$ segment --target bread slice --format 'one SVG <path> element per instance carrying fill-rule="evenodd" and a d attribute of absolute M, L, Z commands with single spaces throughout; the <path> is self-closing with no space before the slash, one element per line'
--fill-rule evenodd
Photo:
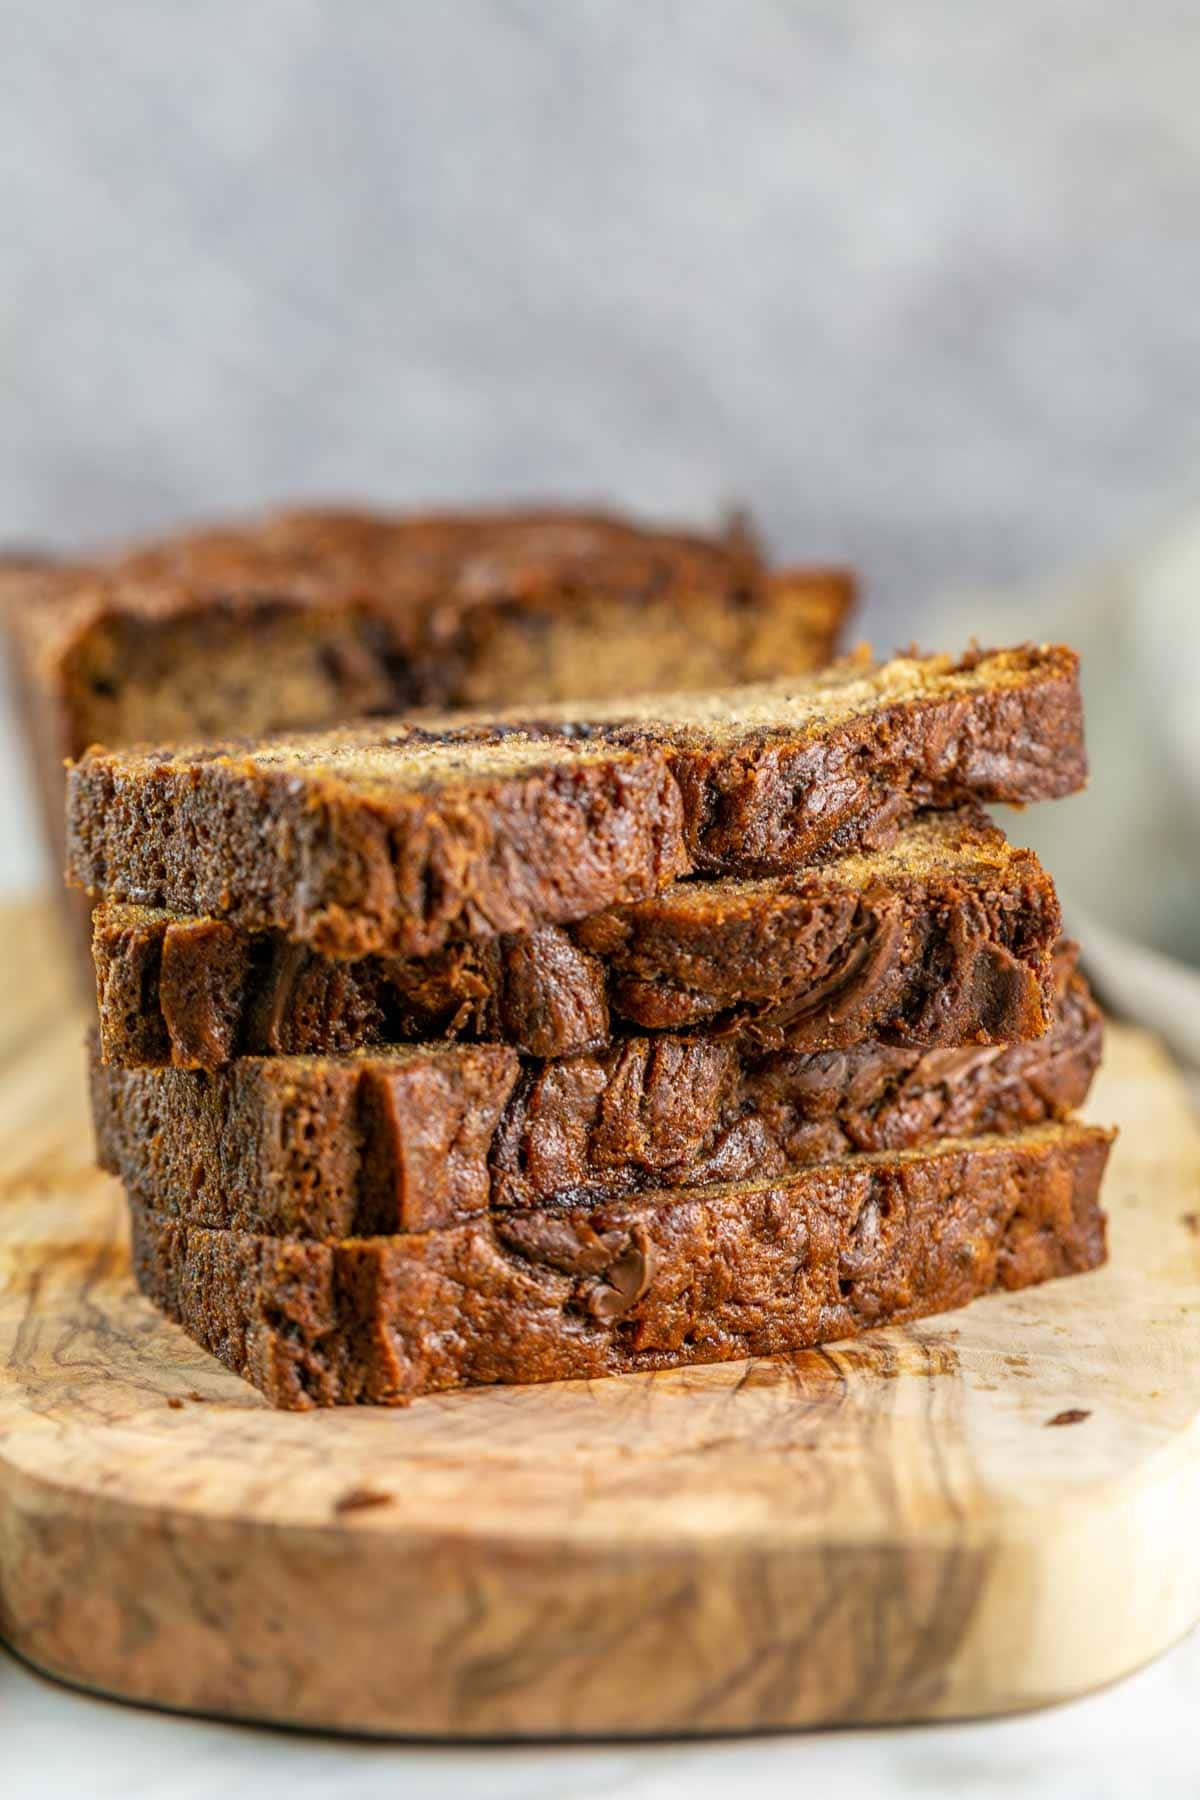
<path fill-rule="evenodd" d="M 898 1044 L 949 1045 L 1038 1037 L 1048 1025 L 1050 956 L 1061 924 L 1054 887 L 1033 853 L 1013 848 L 977 808 L 924 816 L 902 828 L 892 845 L 787 877 L 679 882 L 652 898 L 569 925 L 461 943 L 422 959 L 368 958 L 343 963 L 275 934 L 253 934 L 211 917 L 194 918 L 117 904 L 96 909 L 93 940 L 102 1055 L 119 1065 L 217 1068 L 238 1054 L 335 1053 L 406 1039 L 466 1038 L 510 1043 L 532 1056 L 553 1057 L 599 1048 L 617 1031 L 701 1028 L 746 1037 L 761 1045 L 806 1050 L 843 1047 L 870 1038 Z"/>
<path fill-rule="evenodd" d="M 311 728 L 420 707 L 542 703 L 804 672 L 827 663 L 855 592 L 850 571 L 815 567 L 768 571 L 745 525 L 737 520 L 722 537 L 656 529 L 614 516 L 549 509 L 411 516 L 329 509 L 292 511 L 239 526 L 176 534 L 89 564 L 50 566 L 14 595 L 13 617 L 40 680 L 63 708 L 63 755 L 78 755 L 89 743 L 122 744 Z"/>
<path fill-rule="evenodd" d="M 63 763 L 96 743 L 118 746 L 324 727 L 414 708 L 527 704 L 800 673 L 829 663 L 854 596 L 854 578 L 844 569 L 767 570 L 744 524 L 715 538 L 647 528 L 617 517 L 548 510 L 413 517 L 326 510 L 287 513 L 243 526 L 172 536 L 96 563 L 0 570 L 0 600 L 19 673 L 18 692 L 54 867 L 63 865 Z"/>
<path fill-rule="evenodd" d="M 472 1385 L 596 1377 L 792 1351 L 953 1308 L 995 1289 L 1015 1289 L 1098 1266 L 1105 1257 L 1105 1227 L 1098 1194 L 1111 1134 L 1068 1122 L 1034 1127 L 1015 1136 L 948 1141 L 924 1152 L 885 1152 L 724 1187 L 656 1193 L 599 1207 L 510 1213 L 424 1234 L 324 1242 L 201 1229 L 167 1219 L 132 1200 L 134 1268 L 143 1293 L 277 1406 L 294 1408 L 362 1402 L 401 1405 L 416 1395 Z"/>
<path fill-rule="evenodd" d="M 426 1230 L 495 1209 L 599 1202 L 648 1188 L 747 1179 L 853 1152 L 924 1147 L 942 1136 L 1008 1131 L 1067 1115 L 1087 1094 L 1100 1055 L 1100 1018 L 1075 967 L 1074 946 L 1065 946 L 1059 960 L 1054 1028 L 1040 1041 L 1018 1045 L 924 1052 L 864 1044 L 843 1053 L 761 1055 L 713 1037 L 630 1037 L 594 1054 L 537 1063 L 500 1046 L 432 1045 L 346 1056 L 241 1058 L 215 1073 L 106 1067 L 92 1056 L 93 1112 L 101 1163 L 151 1209 L 193 1224 L 318 1237 Z"/>
<path fill-rule="evenodd" d="M 907 657 L 877 668 L 851 661 L 819 677 L 693 695 L 651 696 L 583 709 L 548 709 L 535 721 L 515 715 L 386 723 L 242 748 L 235 745 L 87 754 L 70 774 L 69 875 L 95 897 L 219 916 L 247 930 L 274 929 L 335 956 L 426 955 L 452 940 L 578 920 L 609 906 L 643 899 L 686 871 L 770 874 L 882 840 L 916 810 L 978 799 L 1021 803 L 1071 792 L 1086 778 L 1076 657 L 1067 649 L 1028 647 L 951 659 Z"/>

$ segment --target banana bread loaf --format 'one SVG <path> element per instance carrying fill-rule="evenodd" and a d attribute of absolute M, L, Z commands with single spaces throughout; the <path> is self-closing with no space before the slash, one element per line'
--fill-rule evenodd
<path fill-rule="evenodd" d="M 50 565 L 16 600 L 17 625 L 44 682 L 58 691 L 64 710 L 63 755 L 77 755 L 88 745 L 268 734 L 425 707 L 540 703 L 806 672 L 827 662 L 855 591 L 849 571 L 817 568 L 768 571 L 742 523 L 718 538 L 644 527 L 616 516 L 544 511 L 403 516 L 332 510 L 293 511 L 240 527 L 177 534 L 88 565 Z"/>
<path fill-rule="evenodd" d="M 1004 1042 L 1040 1035 L 1049 1020 L 1049 958 L 1059 930 L 1059 909 L 1051 881 L 1031 852 L 1013 848 L 979 810 L 926 815 L 901 829 L 892 845 L 787 877 L 677 882 L 658 896 L 566 926 L 463 942 L 423 959 L 336 960 L 275 934 L 253 934 L 218 920 L 114 904 L 96 909 L 93 940 L 102 1056 L 121 1065 L 217 1068 L 237 1054 L 342 1052 L 380 1043 L 461 1037 L 509 1043 L 533 1056 L 552 1057 L 598 1048 L 617 1030 L 706 1028 L 796 1049 L 838 1048 L 867 1039 L 923 1045 Z"/>
<path fill-rule="evenodd" d="M 584 709 L 548 709 L 535 721 L 512 715 L 387 723 L 263 744 L 88 753 L 70 777 L 69 873 L 95 897 L 220 917 L 246 930 L 276 930 L 334 956 L 427 955 L 453 940 L 573 921 L 616 904 L 643 899 L 689 870 L 765 875 L 884 840 L 917 810 L 979 799 L 1021 803 L 1075 791 L 1086 778 L 1076 656 L 1067 649 L 1028 647 L 951 659 L 907 657 L 878 668 L 849 662 L 819 677 L 685 696 L 652 696 Z"/>
<path fill-rule="evenodd" d="M 596 1203 L 647 1188 L 747 1179 L 854 1152 L 925 1147 L 940 1137 L 1000 1133 L 1065 1116 L 1085 1099 L 1100 1055 L 1100 1017 L 1075 966 L 1074 946 L 1064 945 L 1056 962 L 1056 1016 L 1049 1035 L 1027 1044 L 920 1052 L 867 1044 L 836 1053 L 763 1055 L 713 1037 L 630 1037 L 595 1053 L 541 1063 L 501 1046 L 429 1045 L 336 1057 L 243 1057 L 215 1072 L 105 1067 L 92 1053 L 93 1111 L 101 1163 L 149 1208 L 200 1225 L 331 1238 L 434 1228 L 490 1209 Z"/>
<path fill-rule="evenodd" d="M 1111 1134 L 1068 1122 L 1038 1126 L 1014 1136 L 947 1141 L 928 1151 L 872 1154 L 801 1170 L 786 1178 L 641 1196 L 596 1208 L 495 1214 L 442 1231 L 324 1243 L 191 1227 L 132 1202 L 134 1271 L 144 1293 L 277 1406 L 293 1408 L 361 1402 L 401 1405 L 419 1394 L 471 1385 L 595 1377 L 791 1351 L 957 1307 L 994 1289 L 1011 1289 L 1094 1268 L 1105 1259 L 1105 1229 L 1098 1194 Z"/>

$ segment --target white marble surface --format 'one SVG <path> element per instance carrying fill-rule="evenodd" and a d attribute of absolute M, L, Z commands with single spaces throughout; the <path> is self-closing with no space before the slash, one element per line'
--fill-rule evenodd
<path fill-rule="evenodd" d="M 1019 1794 L 1025 1800 L 1194 1800 L 1200 1789 L 1200 1738 L 1194 1728 L 1200 1684 L 1200 1636 L 1195 1635 L 1156 1664 L 1097 1697 L 1016 1719 L 958 1725 L 648 1745 L 453 1748 L 366 1743 L 224 1725 L 152 1714 L 70 1693 L 47 1683 L 0 1654 L 0 1791 L 7 1800 L 171 1800 L 271 1800 L 286 1794 L 290 1800 L 378 1800 L 397 1795 L 416 1800 L 705 1800 L 753 1793 L 754 1800 L 793 1800 L 805 1793 L 831 1800 L 975 1800 Z"/>

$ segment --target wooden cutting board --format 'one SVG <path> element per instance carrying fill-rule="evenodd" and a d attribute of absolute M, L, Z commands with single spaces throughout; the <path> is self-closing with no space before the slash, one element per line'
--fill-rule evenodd
<path fill-rule="evenodd" d="M 455 1737 L 705 1732 L 996 1713 L 1073 1696 L 1135 1668 L 1186 1632 L 1200 1614 L 1200 1143 L 1182 1088 L 1152 1040 L 1115 1029 L 1092 1112 L 1123 1127 L 1108 1183 L 1114 1261 L 1107 1271 L 818 1352 L 688 1372 L 435 1397 L 404 1411 L 278 1415 L 134 1294 L 116 1185 L 91 1170 L 82 1074 L 82 1021 L 55 982 L 36 915 L 2 916 L 4 1016 L 0 1023 L 0 1632 L 30 1663 L 65 1680 L 126 1698 L 234 1717 L 374 1732 Z"/>

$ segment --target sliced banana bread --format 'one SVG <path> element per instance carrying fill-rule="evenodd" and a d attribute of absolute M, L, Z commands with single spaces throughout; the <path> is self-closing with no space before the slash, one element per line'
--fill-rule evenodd
<path fill-rule="evenodd" d="M 598 1048 L 616 1031 L 703 1028 L 803 1050 L 843 1047 L 867 1039 L 926 1046 L 1009 1041 L 1040 1035 L 1049 1021 L 1049 958 L 1061 924 L 1053 884 L 1032 852 L 1013 848 L 979 809 L 967 808 L 910 822 L 887 849 L 859 853 L 790 877 L 679 882 L 650 899 L 564 926 L 464 942 L 422 959 L 369 957 L 345 963 L 275 934 L 254 934 L 211 917 L 191 918 L 117 904 L 96 909 L 93 940 L 102 1056 L 118 1064 L 216 1068 L 238 1054 L 339 1052 L 412 1039 L 466 1038 L 510 1043 L 533 1056 L 552 1057 Z"/>
<path fill-rule="evenodd" d="M 651 1187 L 748 1179 L 852 1152 L 926 1146 L 940 1137 L 1006 1132 L 1065 1115 L 1084 1101 L 1100 1055 L 1100 1017 L 1075 966 L 1074 946 L 1064 946 L 1058 959 L 1054 1026 L 1044 1038 L 1026 1044 L 919 1052 L 866 1044 L 835 1053 L 763 1055 L 712 1037 L 630 1037 L 595 1053 L 540 1063 L 501 1046 L 429 1045 L 336 1057 L 241 1057 L 215 1073 L 165 1069 L 121 1069 L 92 1061 L 93 1109 L 101 1163 L 149 1208 L 200 1225 L 328 1237 L 429 1229 L 492 1209 L 601 1201 Z"/>
<path fill-rule="evenodd" d="M 143 1292 L 277 1406 L 295 1408 L 361 1402 L 401 1405 L 418 1394 L 472 1385 L 596 1377 L 791 1351 L 957 1307 L 994 1289 L 1014 1289 L 1095 1267 L 1105 1259 L 1105 1226 L 1098 1195 L 1111 1134 L 1068 1122 L 1038 1126 L 1013 1136 L 946 1141 L 927 1151 L 872 1154 L 725 1187 L 655 1193 L 594 1208 L 497 1214 L 437 1232 L 325 1242 L 194 1228 L 132 1203 L 134 1269 Z"/>
<path fill-rule="evenodd" d="M 1026 647 L 953 659 L 908 657 L 876 668 L 851 661 L 819 677 L 693 695 L 653 696 L 581 709 L 548 709 L 534 721 L 511 715 L 387 723 L 262 744 L 88 753 L 70 777 L 69 873 L 95 897 L 217 916 L 248 930 L 277 930 L 335 956 L 426 955 L 451 940 L 577 920 L 606 907 L 642 899 L 689 871 L 771 874 L 883 840 L 921 807 L 948 807 L 972 798 L 1022 803 L 1075 791 L 1086 778 L 1076 656 L 1067 649 Z"/>

